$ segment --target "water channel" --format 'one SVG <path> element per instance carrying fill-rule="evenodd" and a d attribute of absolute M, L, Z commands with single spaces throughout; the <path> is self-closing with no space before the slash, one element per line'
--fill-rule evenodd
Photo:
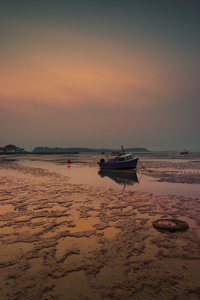
<path fill-rule="evenodd" d="M 62 175 L 69 177 L 69 183 L 76 184 L 85 184 L 90 185 L 117 189 L 124 190 L 147 192 L 156 194 L 173 195 L 200 198 L 200 184 L 172 183 L 156 181 L 155 178 L 138 173 L 125 171 L 120 172 L 116 170 L 110 171 L 106 171 L 100 170 L 98 166 L 96 167 L 90 167 L 85 165 L 77 164 L 70 164 L 70 165 L 54 163 L 55 162 L 37 161 L 22 160 L 18 163 L 28 166 L 40 168 L 55 172 Z"/>

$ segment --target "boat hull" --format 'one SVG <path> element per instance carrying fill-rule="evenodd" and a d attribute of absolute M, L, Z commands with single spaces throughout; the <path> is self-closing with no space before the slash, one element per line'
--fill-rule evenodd
<path fill-rule="evenodd" d="M 188 151 L 184 151 L 180 153 L 181 155 L 188 154 L 190 152 Z"/>
<path fill-rule="evenodd" d="M 100 167 L 100 168 L 105 169 L 135 169 L 137 166 L 138 158 L 136 158 L 130 161 L 120 162 L 100 162 L 98 163 Z"/>

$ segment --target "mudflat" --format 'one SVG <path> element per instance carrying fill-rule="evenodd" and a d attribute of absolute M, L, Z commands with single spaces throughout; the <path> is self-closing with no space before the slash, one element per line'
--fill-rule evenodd
<path fill-rule="evenodd" d="M 52 170 L 20 164 L 18 159 L 48 161 L 65 164 L 67 169 L 67 155 L 19 156 L 4 156 L 0 160 L 0 299 L 10 300 L 15 299 L 40 299 L 44 300 L 57 299 L 83 300 L 104 299 L 200 299 L 200 197 L 191 197 L 156 194 L 145 192 L 125 190 L 82 184 L 73 184 L 69 182 L 69 178 Z M 191 184 L 200 184 L 200 158 L 199 153 L 180 159 L 170 154 L 141 154 L 138 169 L 154 179 L 164 182 Z M 168 219 L 170 218 L 180 219 L 188 223 L 189 229 L 183 232 L 158 232 L 151 224 L 157 219 Z M 99 158 L 97 155 L 78 155 L 71 158 L 72 163 L 83 163 L 93 167 Z"/>

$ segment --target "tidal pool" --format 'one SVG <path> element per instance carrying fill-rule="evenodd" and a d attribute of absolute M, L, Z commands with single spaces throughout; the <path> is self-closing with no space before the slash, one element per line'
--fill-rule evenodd
<path fill-rule="evenodd" d="M 200 184 L 176 183 L 161 182 L 150 176 L 145 175 L 141 172 L 130 171 L 106 170 L 100 170 L 97 166 L 90 167 L 85 165 L 77 164 L 59 164 L 54 162 L 21 160 L 19 163 L 28 166 L 45 169 L 68 177 L 70 183 L 75 184 L 85 184 L 95 186 L 100 186 L 104 187 L 125 190 L 147 192 L 155 194 L 173 195 L 190 197 L 199 198 L 200 194 Z"/>

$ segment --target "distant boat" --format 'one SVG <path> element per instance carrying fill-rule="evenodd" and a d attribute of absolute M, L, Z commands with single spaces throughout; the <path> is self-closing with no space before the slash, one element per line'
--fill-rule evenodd
<path fill-rule="evenodd" d="M 111 156 L 117 156 L 121 153 L 117 151 L 112 151 Z"/>
<path fill-rule="evenodd" d="M 190 152 L 186 150 L 183 151 L 179 153 L 182 154 L 188 154 Z"/>
<path fill-rule="evenodd" d="M 128 153 L 125 153 L 125 152 L 122 146 L 123 153 L 118 154 L 117 157 L 113 158 L 114 159 L 109 159 L 106 161 L 103 159 L 101 159 L 98 163 L 100 167 L 100 168 L 107 169 L 135 169 L 137 165 L 138 159 L 139 158 L 134 158 L 132 154 Z"/>

